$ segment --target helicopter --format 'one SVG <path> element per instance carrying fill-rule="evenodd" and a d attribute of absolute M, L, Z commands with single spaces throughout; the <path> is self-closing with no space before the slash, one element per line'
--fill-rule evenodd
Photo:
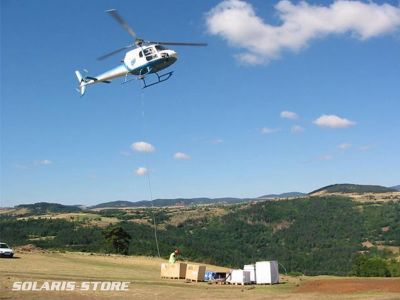
<path fill-rule="evenodd" d="M 79 87 L 77 90 L 83 97 L 87 86 L 99 83 L 111 83 L 111 80 L 121 77 L 125 77 L 124 83 L 137 79 L 143 81 L 143 88 L 147 88 L 167 80 L 173 75 L 173 71 L 168 72 L 160 75 L 158 72 L 169 67 L 178 60 L 178 56 L 177 52 L 164 46 L 207 46 L 207 43 L 166 42 L 156 41 L 147 41 L 137 37 L 135 32 L 119 14 L 115 8 L 105 11 L 123 27 L 134 40 L 134 43 L 118 49 L 99 57 L 98 60 L 102 60 L 128 49 L 134 48 L 126 52 L 125 56 L 120 65 L 99 75 L 94 77 L 90 76 L 83 76 L 79 70 L 74 71 L 79 82 Z M 146 81 L 146 77 L 152 74 L 156 75 L 156 80 L 150 83 Z M 136 77 L 128 79 L 129 74 Z"/>

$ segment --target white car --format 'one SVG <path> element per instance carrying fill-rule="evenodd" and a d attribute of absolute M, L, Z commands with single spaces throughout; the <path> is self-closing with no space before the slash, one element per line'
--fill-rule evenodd
<path fill-rule="evenodd" d="M 0 242 L 0 257 L 7 257 L 12 258 L 14 254 L 13 250 L 9 247 L 6 243 Z"/>

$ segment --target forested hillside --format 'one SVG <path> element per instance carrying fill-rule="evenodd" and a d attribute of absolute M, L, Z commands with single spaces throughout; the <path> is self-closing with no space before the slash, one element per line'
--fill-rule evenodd
<path fill-rule="evenodd" d="M 27 216 L 32 215 L 36 215 L 52 213 L 61 213 L 78 212 L 82 210 L 77 206 L 69 205 L 64 205 L 55 203 L 41 202 L 37 202 L 39 203 L 29 204 L 24 204 L 16 206 L 15 209 L 23 211 L 22 215 Z"/>
<path fill-rule="evenodd" d="M 161 209 L 154 209 L 159 225 L 158 233 L 161 255 L 165 257 L 176 247 L 180 248 L 184 258 L 201 262 L 207 262 L 232 267 L 241 267 L 245 264 L 261 260 L 278 260 L 290 272 L 299 272 L 311 275 L 318 274 L 327 274 L 346 275 L 352 271 L 360 251 L 364 251 L 366 257 L 379 256 L 385 264 L 394 255 L 384 250 L 384 246 L 400 246 L 400 202 L 374 203 L 359 203 L 343 197 L 313 197 L 279 201 L 270 201 L 230 205 L 221 207 L 226 212 L 220 215 L 205 215 L 184 219 L 179 223 L 169 223 L 171 217 Z M 0 227 L 1 239 L 13 245 L 32 243 L 39 247 L 96 252 L 108 252 L 113 250 L 104 237 L 104 232 L 113 226 L 121 226 L 131 237 L 128 253 L 139 255 L 157 255 L 151 219 L 143 220 L 142 224 L 130 220 L 127 213 L 114 209 L 105 215 L 117 217 L 121 222 L 104 227 L 95 226 L 79 220 L 38 219 L 28 218 L 18 220 L 14 217 L 1 216 Z M 362 243 L 367 241 L 373 245 L 368 248 L 363 247 Z M 208 208 L 198 207 L 199 212 Z"/>
<path fill-rule="evenodd" d="M 376 185 L 370 185 L 348 184 L 333 184 L 335 185 L 330 185 L 316 190 L 309 193 L 309 195 L 311 195 L 323 192 L 326 193 L 341 193 L 345 194 L 348 193 L 357 193 L 361 194 L 368 193 L 387 193 L 394 192 L 398 191 L 394 188 L 390 188 L 382 186 Z"/>

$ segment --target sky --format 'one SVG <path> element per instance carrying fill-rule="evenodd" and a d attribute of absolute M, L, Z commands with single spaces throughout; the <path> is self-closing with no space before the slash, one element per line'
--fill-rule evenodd
<path fill-rule="evenodd" d="M 400 184 L 400 7 L 398 1 L 204 1 L 51 1 L 1 0 L 1 207 L 41 201 L 90 205 L 108 201 L 123 200 L 137 201 L 159 198 L 224 197 L 257 197 L 265 194 L 295 191 L 308 192 L 326 185 L 340 183 L 375 184 L 389 186 Z M 116 8 L 142 39 L 208 43 L 208 47 L 171 47 L 179 53 L 179 60 L 169 68 L 175 73 L 167 82 L 142 90 L 139 80 L 121 84 L 124 79 L 116 79 L 110 84 L 89 86 L 83 98 L 75 90 L 78 84 L 74 71 L 86 69 L 92 77 L 118 65 L 124 52 L 103 61 L 95 60 L 103 54 L 133 42 L 130 37 L 104 10 Z"/>

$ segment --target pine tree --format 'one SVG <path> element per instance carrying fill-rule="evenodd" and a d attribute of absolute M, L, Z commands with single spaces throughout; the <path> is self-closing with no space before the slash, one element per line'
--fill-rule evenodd
<path fill-rule="evenodd" d="M 129 243 L 131 239 L 131 237 L 128 232 L 127 232 L 120 226 L 112 226 L 107 228 L 107 229 L 103 231 L 103 234 L 105 238 L 113 247 L 116 253 L 127 255 L 129 250 Z"/>

